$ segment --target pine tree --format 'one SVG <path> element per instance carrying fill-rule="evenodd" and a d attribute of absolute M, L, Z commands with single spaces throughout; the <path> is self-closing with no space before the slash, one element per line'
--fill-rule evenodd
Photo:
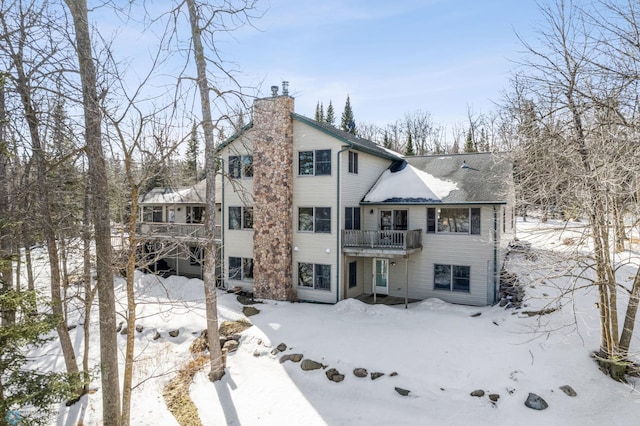
<path fill-rule="evenodd" d="M 55 328 L 56 320 L 53 315 L 34 311 L 33 307 L 37 305 L 35 291 L 20 292 L 9 290 L 0 294 L 0 310 L 9 309 L 17 313 L 14 324 L 4 324 L 0 329 L 0 424 L 10 424 L 14 421 L 18 424 L 44 424 L 52 415 L 51 411 L 56 408 L 56 403 L 76 395 L 75 391 L 81 387 L 78 375 L 70 375 L 63 373 L 46 373 L 25 367 L 29 360 L 27 353 L 28 348 L 36 348 L 55 338 L 50 332 Z M 31 408 L 28 413 L 13 411 L 26 406 Z"/>
<path fill-rule="evenodd" d="M 325 122 L 333 126 L 335 125 L 335 114 L 334 109 L 332 103 L 332 101 L 330 100 L 326 115 Z"/>
<path fill-rule="evenodd" d="M 198 178 L 198 165 L 197 163 L 199 147 L 199 143 L 197 133 L 197 127 L 195 122 L 192 127 L 191 134 L 185 155 L 185 177 L 187 180 L 187 182 L 193 184 L 197 182 Z"/>
<path fill-rule="evenodd" d="M 341 129 L 346 132 L 356 135 L 356 129 L 354 115 L 351 107 L 349 94 L 347 96 L 345 106 L 342 114 L 341 121 Z"/>
<path fill-rule="evenodd" d="M 469 129 L 467 133 L 466 139 L 465 141 L 464 152 L 467 153 L 477 152 L 476 151 L 475 145 L 473 141 L 473 134 L 471 129 Z"/>
<path fill-rule="evenodd" d="M 325 120 L 324 110 L 322 102 L 318 102 L 316 106 L 315 116 L 315 120 L 318 122 L 324 122 Z"/>
<path fill-rule="evenodd" d="M 404 155 L 407 156 L 414 156 L 415 154 L 413 146 L 411 131 L 408 134 L 407 144 L 406 146 Z"/>
<path fill-rule="evenodd" d="M 392 143 L 387 131 L 385 131 L 384 136 L 383 142 L 383 146 L 388 149 L 392 149 Z"/>

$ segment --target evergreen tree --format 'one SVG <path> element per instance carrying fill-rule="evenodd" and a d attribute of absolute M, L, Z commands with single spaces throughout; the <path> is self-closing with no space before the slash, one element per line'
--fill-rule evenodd
<path fill-rule="evenodd" d="M 477 152 L 473 139 L 473 134 L 471 129 L 469 129 L 467 133 L 466 139 L 465 141 L 464 152 L 467 153 Z"/>
<path fill-rule="evenodd" d="M 387 131 L 385 131 L 384 136 L 383 142 L 383 146 L 388 149 L 392 149 L 392 143 Z"/>
<path fill-rule="evenodd" d="M 354 115 L 351 107 L 349 94 L 346 99 L 344 110 L 342 114 L 341 121 L 341 129 L 346 132 L 356 135 L 356 129 Z"/>
<path fill-rule="evenodd" d="M 404 154 L 406 156 L 414 156 L 415 154 L 413 146 L 412 137 L 411 132 L 408 132 L 408 136 L 407 143 Z"/>
<path fill-rule="evenodd" d="M 57 408 L 54 404 L 76 395 L 75 391 L 81 386 L 78 376 L 73 376 L 62 373 L 44 373 L 36 369 L 27 368 L 30 360 L 27 350 L 38 347 L 55 338 L 50 332 L 55 328 L 56 320 L 52 314 L 39 313 L 32 308 L 37 305 L 34 291 L 20 292 L 10 290 L 0 294 L 0 310 L 9 309 L 17 313 L 15 323 L 0 325 L 0 424 L 47 424 L 51 417 L 53 409 Z M 16 410 L 27 406 L 31 408 L 27 414 Z"/>
<path fill-rule="evenodd" d="M 332 103 L 332 101 L 330 100 L 326 115 L 325 122 L 333 126 L 335 125 L 335 114 L 334 109 Z"/>
<path fill-rule="evenodd" d="M 323 105 L 321 102 L 318 102 L 316 106 L 315 116 L 315 120 L 318 122 L 324 122 L 325 119 Z"/>
<path fill-rule="evenodd" d="M 192 127 L 191 134 L 185 155 L 185 170 L 184 174 L 186 179 L 189 184 L 195 184 L 198 180 L 198 166 L 197 162 L 199 150 L 199 143 L 197 135 L 197 127 L 195 122 Z"/>

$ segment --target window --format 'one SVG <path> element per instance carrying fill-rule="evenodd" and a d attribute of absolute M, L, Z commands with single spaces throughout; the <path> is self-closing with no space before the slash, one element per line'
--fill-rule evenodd
<path fill-rule="evenodd" d="M 186 206 L 186 223 L 203 223 L 204 215 L 205 208 L 196 206 Z"/>
<path fill-rule="evenodd" d="M 354 261 L 349 263 L 348 278 L 348 287 L 351 288 L 356 287 L 357 283 L 357 262 Z"/>
<path fill-rule="evenodd" d="M 229 168 L 228 173 L 230 178 L 253 177 L 253 155 L 243 155 L 241 156 L 229 156 Z"/>
<path fill-rule="evenodd" d="M 231 280 L 253 280 L 253 259 L 249 258 L 233 257 L 229 257 L 229 265 L 228 278 Z"/>
<path fill-rule="evenodd" d="M 345 230 L 361 230 L 360 221 L 360 207 L 345 207 Z"/>
<path fill-rule="evenodd" d="M 349 155 L 348 172 L 351 173 L 357 174 L 358 172 L 358 153 L 351 151 L 349 151 Z"/>
<path fill-rule="evenodd" d="M 298 210 L 298 231 L 304 232 L 327 233 L 331 233 L 331 208 L 327 207 L 300 207 Z"/>
<path fill-rule="evenodd" d="M 248 229 L 253 229 L 253 207 L 229 207 L 229 230 Z"/>
<path fill-rule="evenodd" d="M 470 292 L 470 266 L 449 265 L 437 264 L 434 267 L 434 289 L 441 290 L 464 292 Z"/>
<path fill-rule="evenodd" d="M 307 175 L 312 176 L 327 175 L 331 175 L 331 150 L 317 150 L 313 151 L 299 151 L 299 175 Z"/>
<path fill-rule="evenodd" d="M 381 210 L 380 213 L 380 230 L 408 230 L 408 210 Z"/>
<path fill-rule="evenodd" d="M 143 206 L 143 222 L 163 222 L 163 206 Z"/>
<path fill-rule="evenodd" d="M 203 260 L 204 256 L 204 251 L 203 247 L 197 246 L 191 246 L 190 248 L 189 246 L 190 254 L 189 259 L 190 265 L 202 265 Z"/>
<path fill-rule="evenodd" d="M 452 233 L 475 234 L 480 234 L 481 218 L 480 214 L 481 208 L 427 208 L 427 233 Z"/>
<path fill-rule="evenodd" d="M 329 291 L 330 287 L 331 265 L 326 265 L 307 263 L 298 263 L 298 284 L 299 286 L 312 288 L 318 290 L 324 290 Z"/>
<path fill-rule="evenodd" d="M 243 157 L 242 155 L 243 171 L 243 176 L 246 177 L 253 177 L 253 156 L 251 155 L 244 155 Z"/>
<path fill-rule="evenodd" d="M 240 178 L 241 176 L 241 161 L 239 156 L 229 156 L 228 169 L 229 167 L 228 173 L 230 178 Z"/>

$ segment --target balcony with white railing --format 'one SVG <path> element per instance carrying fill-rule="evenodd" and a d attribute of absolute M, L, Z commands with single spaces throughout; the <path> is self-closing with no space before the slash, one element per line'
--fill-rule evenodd
<path fill-rule="evenodd" d="M 342 248 L 344 253 L 356 256 L 400 256 L 407 255 L 422 250 L 422 229 L 415 230 L 342 230 Z"/>

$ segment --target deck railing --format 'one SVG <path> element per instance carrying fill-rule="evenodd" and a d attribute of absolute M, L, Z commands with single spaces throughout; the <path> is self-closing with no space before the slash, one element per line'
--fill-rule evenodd
<path fill-rule="evenodd" d="M 163 237 L 170 237 L 186 239 L 202 239 L 206 238 L 205 228 L 204 224 L 192 224 L 148 222 L 144 222 L 137 225 L 137 234 L 144 237 L 154 237 L 158 238 Z M 216 235 L 219 239 L 220 233 L 220 226 L 216 226 Z"/>
<path fill-rule="evenodd" d="M 358 248 L 381 249 L 397 249 L 404 250 L 422 247 L 422 229 L 408 230 L 404 231 L 394 230 L 342 230 L 342 244 L 344 248 Z"/>

